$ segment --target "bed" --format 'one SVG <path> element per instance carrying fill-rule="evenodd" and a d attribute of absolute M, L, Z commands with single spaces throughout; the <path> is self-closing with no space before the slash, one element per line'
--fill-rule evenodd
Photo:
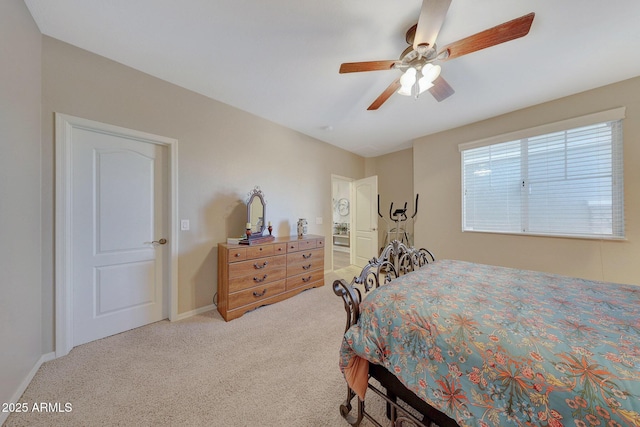
<path fill-rule="evenodd" d="M 433 422 L 441 427 L 458 426 L 640 426 L 640 287 L 579 279 L 551 274 L 449 260 L 436 260 L 426 249 L 414 249 L 394 241 L 364 267 L 360 275 L 347 284 L 343 279 L 334 282 L 333 291 L 343 299 L 348 318 L 340 352 L 340 367 L 347 381 L 347 396 L 339 411 L 349 424 L 358 426 L 364 417 L 381 426 L 365 409 L 365 396 L 371 392 L 387 401 L 387 415 L 395 427 L 406 423 L 429 427 Z"/>

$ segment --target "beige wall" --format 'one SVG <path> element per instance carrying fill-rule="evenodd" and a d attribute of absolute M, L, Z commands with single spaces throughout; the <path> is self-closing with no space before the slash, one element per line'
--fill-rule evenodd
<path fill-rule="evenodd" d="M 212 304 L 217 284 L 217 243 L 242 234 L 246 218 L 245 196 L 255 185 L 259 185 L 267 198 L 267 219 L 273 222 L 276 235 L 296 234 L 295 223 L 300 216 L 308 219 L 310 233 L 331 236 L 331 174 L 355 178 L 364 177 L 364 158 L 350 153 L 234 108 L 48 37 L 43 37 L 43 123 L 43 176 L 47 184 L 43 190 L 45 202 L 43 208 L 46 227 L 52 229 L 53 219 L 54 111 L 173 138 L 179 139 L 179 219 L 190 219 L 191 230 L 179 233 L 179 314 Z M 44 311 L 44 325 L 53 323 L 53 285 L 44 290 L 44 298 L 51 303 Z M 49 249 L 45 274 L 48 283 L 52 282 L 53 252 Z M 45 332 L 48 350 L 53 349 L 53 329 L 49 327 Z M 51 234 L 45 237 L 45 248 L 52 248 Z M 315 225 L 318 217 L 323 219 L 323 225 Z"/>
<path fill-rule="evenodd" d="M 0 1 L 0 136 L 0 275 L 0 342 L 11 343 L 10 350 L 0 352 L 0 401 L 8 402 L 43 353 L 54 351 L 54 273 L 53 230 L 54 168 L 53 113 L 58 112 L 179 139 L 179 218 L 191 220 L 191 231 L 179 233 L 179 313 L 210 305 L 216 286 L 216 243 L 241 232 L 245 211 L 243 200 L 254 185 L 260 185 L 268 198 L 267 214 L 279 236 L 293 233 L 297 217 L 309 218 L 310 232 L 331 235 L 331 173 L 356 179 L 378 174 L 382 209 L 386 215 L 390 202 L 412 206 L 416 192 L 420 194 L 420 209 L 416 224 L 416 244 L 432 249 L 439 258 L 455 258 L 637 284 L 639 275 L 640 191 L 640 77 L 631 80 L 416 140 L 413 148 L 373 159 L 365 159 L 93 54 L 46 37 L 41 36 L 22 0 Z M 456 144 L 620 106 L 626 106 L 625 135 L 625 190 L 627 241 L 621 242 L 465 233 L 460 232 L 460 162 Z M 315 225 L 315 217 L 323 217 L 324 225 Z"/>
<path fill-rule="evenodd" d="M 22 0 L 2 0 L 0 6 L 0 86 L 0 348 L 0 402 L 11 402 L 17 390 L 42 355 L 41 311 L 42 307 L 41 293 L 42 289 L 41 271 L 40 200 L 40 109 L 41 87 L 41 37 L 38 29 Z M 8 414 L 0 412 L 0 425 Z"/>
<path fill-rule="evenodd" d="M 389 210 L 392 202 L 394 210 L 401 208 L 407 203 L 407 210 L 409 218 L 413 213 L 415 200 L 413 181 L 413 149 L 411 148 L 380 156 L 366 159 L 365 172 L 367 176 L 378 175 L 378 192 L 380 196 L 380 212 L 384 218 L 379 218 L 379 246 L 383 247 L 388 230 L 395 228 L 396 224 L 389 219 Z M 410 240 L 413 236 L 414 220 L 408 219 L 401 227 L 407 230 Z M 415 216 L 416 224 L 420 221 L 421 213 Z M 421 208 L 421 201 L 418 208 Z M 392 236 L 396 236 L 395 232 Z"/>
<path fill-rule="evenodd" d="M 440 258 L 452 258 L 484 263 L 544 271 L 598 280 L 640 284 L 640 142 L 640 77 L 518 111 L 477 123 L 418 139 L 414 143 L 414 188 L 420 195 L 423 216 L 416 229 L 416 243 L 429 248 Z M 457 148 L 458 144 L 609 109 L 626 105 L 626 118 L 624 122 L 624 171 L 626 231 L 626 241 L 604 241 L 580 239 L 538 237 L 461 232 L 461 186 L 460 155 Z"/>

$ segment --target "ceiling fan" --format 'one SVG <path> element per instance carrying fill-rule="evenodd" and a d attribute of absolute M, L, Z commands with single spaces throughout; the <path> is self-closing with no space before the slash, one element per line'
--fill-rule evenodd
<path fill-rule="evenodd" d="M 440 67 L 436 62 L 442 62 L 525 36 L 529 31 L 536 13 L 531 13 L 480 32 L 447 45 L 439 51 L 435 43 L 452 0 L 423 0 L 418 22 L 406 31 L 406 41 L 410 46 L 401 53 L 399 60 L 387 60 L 345 63 L 341 64 L 339 72 L 345 73 L 397 69 L 403 72 L 402 76 L 396 78 L 368 108 L 368 110 L 377 110 L 394 92 L 416 97 L 427 89 L 439 103 L 453 94 L 454 90 L 440 75 Z"/>

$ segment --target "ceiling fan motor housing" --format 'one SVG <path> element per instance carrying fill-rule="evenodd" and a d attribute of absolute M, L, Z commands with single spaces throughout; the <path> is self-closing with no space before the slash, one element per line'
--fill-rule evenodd
<path fill-rule="evenodd" d="M 427 64 L 439 58 L 437 52 L 435 44 L 434 46 L 422 46 L 417 50 L 410 46 L 402 52 L 400 57 L 401 63 L 396 63 L 394 68 L 404 71 L 409 68 L 415 68 L 419 70 Z"/>

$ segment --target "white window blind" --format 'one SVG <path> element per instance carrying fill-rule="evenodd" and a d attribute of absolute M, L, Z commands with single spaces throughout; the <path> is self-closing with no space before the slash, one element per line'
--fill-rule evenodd
<path fill-rule="evenodd" d="M 506 142 L 472 143 L 461 146 L 463 201 L 463 231 L 471 231 L 615 239 L 624 238 L 623 174 L 622 155 L 622 118 L 536 135 L 535 129 L 520 134 L 526 136 Z M 579 122 L 572 120 L 564 124 L 568 126 Z M 547 129 L 563 127 L 554 124 Z"/>

